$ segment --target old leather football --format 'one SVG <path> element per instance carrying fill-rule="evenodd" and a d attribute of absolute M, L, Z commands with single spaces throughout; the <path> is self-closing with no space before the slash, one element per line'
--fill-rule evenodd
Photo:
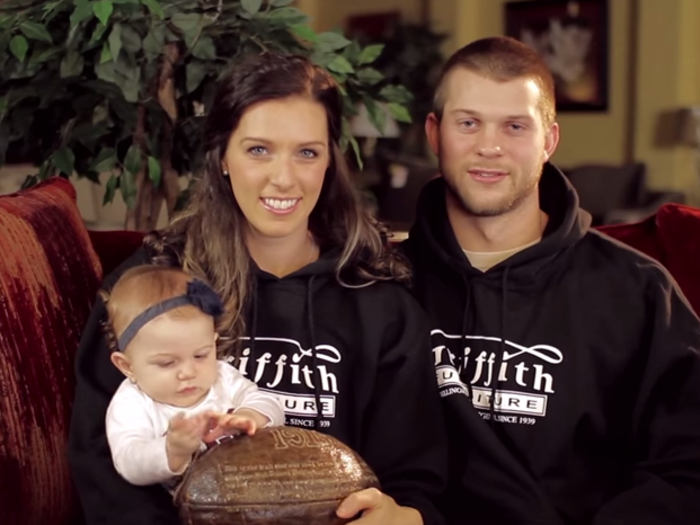
<path fill-rule="evenodd" d="M 222 442 L 206 451 L 193 462 L 177 491 L 175 501 L 184 524 L 189 525 L 341 525 L 350 521 L 339 518 L 334 514 L 340 502 L 352 492 L 372 487 L 379 487 L 378 480 L 370 468 L 355 452 L 335 438 L 310 430 L 292 427 L 279 427 L 259 430 L 254 436 L 242 436 Z"/>

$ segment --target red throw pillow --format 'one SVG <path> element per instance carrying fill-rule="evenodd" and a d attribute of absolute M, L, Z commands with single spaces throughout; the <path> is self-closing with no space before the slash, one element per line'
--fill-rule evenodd
<path fill-rule="evenodd" d="M 665 204 L 654 215 L 639 223 L 605 226 L 598 228 L 603 232 L 643 252 L 661 262 L 672 275 L 696 312 L 700 315 L 700 277 L 697 269 L 700 268 L 700 209 L 680 204 Z"/>
<path fill-rule="evenodd" d="M 69 525 L 75 523 L 80 514 L 70 478 L 66 457 L 67 434 L 74 391 L 74 357 L 83 328 L 102 278 L 101 264 L 93 249 L 76 205 L 76 192 L 69 181 L 59 178 L 52 178 L 30 189 L 0 197 L 0 462 L 2 503 L 0 507 L 0 523 Z"/>

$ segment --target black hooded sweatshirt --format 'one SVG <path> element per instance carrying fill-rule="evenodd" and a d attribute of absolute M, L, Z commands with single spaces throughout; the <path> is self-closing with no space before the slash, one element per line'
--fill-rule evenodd
<path fill-rule="evenodd" d="M 246 324 L 250 337 L 246 338 L 239 369 L 261 388 L 280 394 L 284 402 L 287 425 L 315 429 L 335 437 L 356 450 L 376 472 L 383 490 L 400 504 L 419 509 L 426 525 L 443 523 L 432 502 L 444 490 L 447 477 L 447 455 L 444 422 L 431 359 L 427 320 L 421 308 L 402 284 L 384 281 L 356 290 L 339 286 L 335 277 L 336 254 L 325 253 L 320 260 L 282 279 L 254 268 L 256 288 Z M 113 394 L 124 378 L 111 363 L 100 325 L 105 316 L 104 304 L 98 299 L 85 329 L 77 355 L 77 387 L 69 439 L 69 459 L 88 525 L 172 525 L 180 523 L 169 495 L 161 486 L 136 487 L 123 480 L 114 469 L 105 435 L 105 412 Z M 143 248 L 107 277 L 103 287 L 108 290 L 128 267 L 151 262 Z"/>
<path fill-rule="evenodd" d="M 429 314 L 434 358 L 450 436 L 450 490 L 443 507 L 452 524 L 681 525 L 700 524 L 700 323 L 668 273 L 650 258 L 589 228 L 590 215 L 579 208 L 576 193 L 559 170 L 547 163 L 539 187 L 541 207 L 550 217 L 542 240 L 485 272 L 473 268 L 457 242 L 446 214 L 444 178 L 429 182 L 419 199 L 417 221 L 403 247 L 413 263 L 415 293 Z"/>

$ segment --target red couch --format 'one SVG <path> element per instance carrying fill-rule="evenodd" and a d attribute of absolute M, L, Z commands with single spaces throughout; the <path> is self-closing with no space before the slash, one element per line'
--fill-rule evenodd
<path fill-rule="evenodd" d="M 80 511 L 71 483 L 65 455 L 68 425 L 74 390 L 73 360 L 83 326 L 102 278 L 139 246 L 143 235 L 133 232 L 99 232 L 86 230 L 77 208 L 75 190 L 68 181 L 56 177 L 31 189 L 0 198 L 0 393 L 0 523 L 35 525 L 77 525 L 80 521 Z M 700 267 L 700 210 L 685 206 L 666 205 L 655 216 L 637 224 L 604 227 L 603 231 L 648 253 L 665 264 L 676 278 L 696 309 L 700 313 L 700 281 L 696 268 Z"/>

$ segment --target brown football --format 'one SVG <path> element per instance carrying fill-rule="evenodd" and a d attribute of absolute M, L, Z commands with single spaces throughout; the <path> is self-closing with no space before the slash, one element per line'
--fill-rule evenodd
<path fill-rule="evenodd" d="M 377 478 L 370 468 L 355 452 L 335 438 L 310 430 L 292 427 L 278 427 L 259 431 L 253 436 L 242 436 L 222 442 L 203 453 L 190 467 L 175 495 L 175 502 L 185 525 L 341 525 L 350 521 L 338 518 L 335 514 L 338 504 L 352 492 L 372 487 L 380 487 Z"/>

